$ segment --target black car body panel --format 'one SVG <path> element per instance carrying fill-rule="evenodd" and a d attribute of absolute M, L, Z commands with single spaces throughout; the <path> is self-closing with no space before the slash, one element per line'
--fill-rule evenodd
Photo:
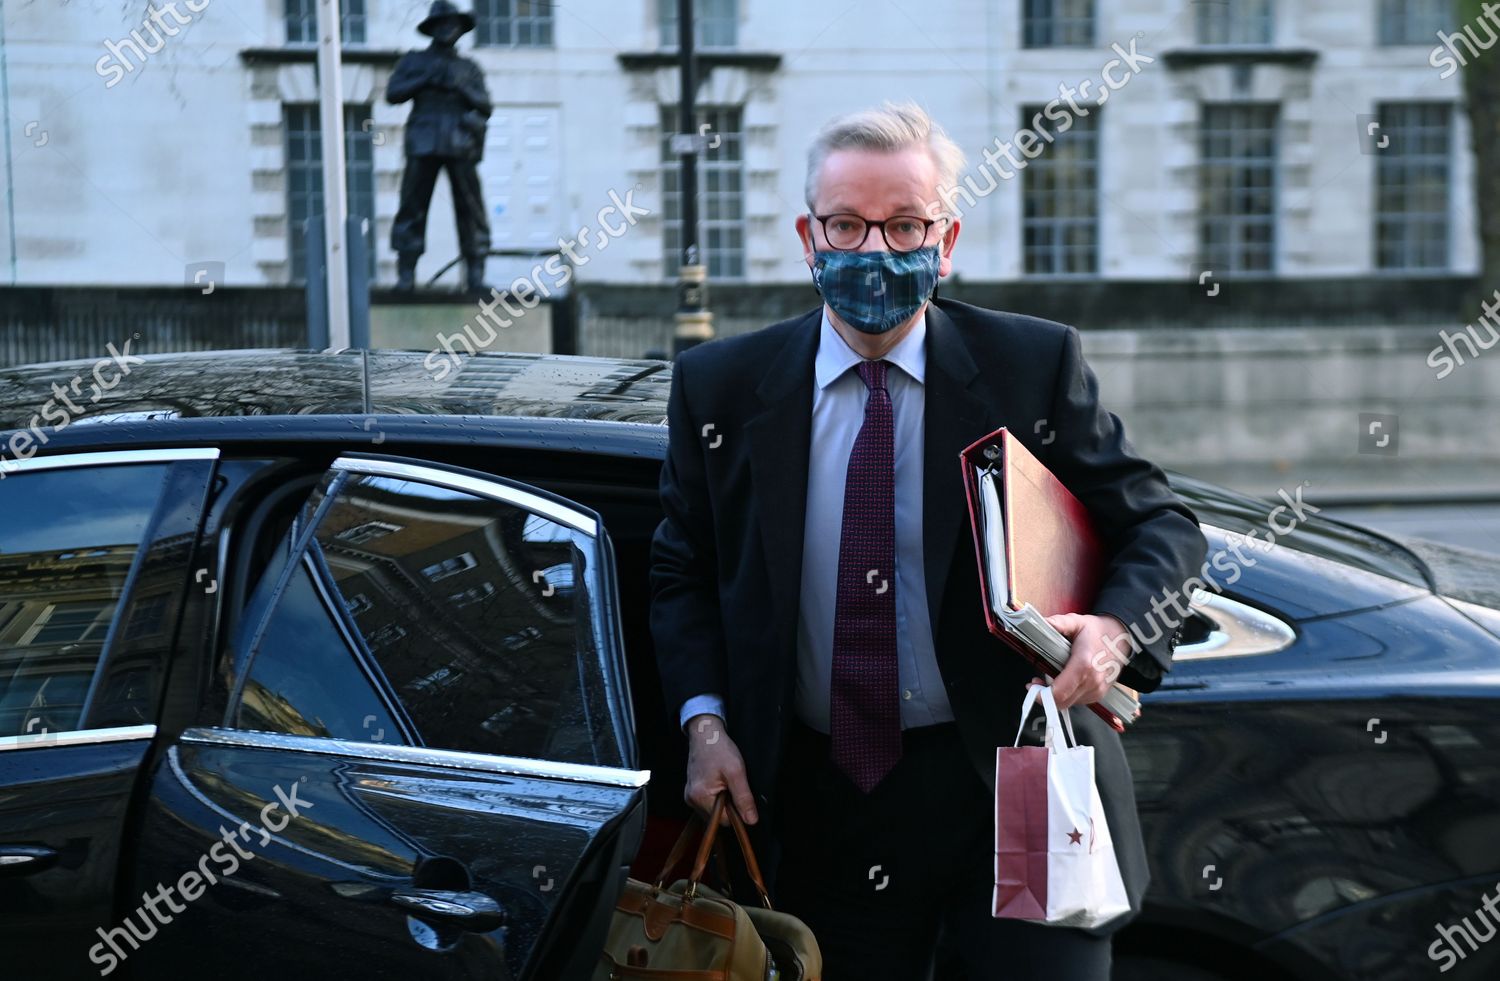
<path fill-rule="evenodd" d="M 585 889 L 591 906 L 609 883 L 568 880 L 585 855 L 608 845 L 622 821 L 639 820 L 640 790 L 384 760 L 356 748 L 347 756 L 275 745 L 237 745 L 211 741 L 246 737 L 200 729 L 171 751 L 155 775 L 136 853 L 132 893 L 148 891 L 176 870 L 192 870 L 242 822 L 257 828 L 282 821 L 281 813 L 259 816 L 295 786 L 293 808 L 305 801 L 305 810 L 274 835 L 257 830 L 235 842 L 244 852 L 229 875 L 234 853 L 221 847 L 220 882 L 212 903 L 195 902 L 171 925 L 173 943 L 146 943 L 130 957 L 140 977 L 239 976 L 245 965 L 297 977 L 446 978 L 519 978 L 553 917 L 558 899 Z M 496 901 L 505 921 L 491 929 L 470 929 L 410 915 L 396 900 L 421 889 L 449 898 L 477 892 Z M 232 913 L 234 929 L 224 929 L 224 915 Z"/>
<path fill-rule="evenodd" d="M 1245 662 L 1223 679 L 1188 663 L 1172 671 L 1173 689 L 1144 697 L 1146 717 L 1127 742 L 1153 874 L 1145 921 L 1188 923 L 1211 936 L 1247 941 L 1287 964 L 1293 950 L 1337 976 L 1394 980 L 1413 976 L 1434 936 L 1434 924 L 1472 913 L 1500 878 L 1500 761 L 1490 749 L 1500 737 L 1494 639 L 1429 599 L 1303 625 L 1298 644 L 1264 659 L 1258 673 Z M 1451 672 L 1421 664 L 1423 628 L 1442 634 Z M 1467 971 L 1500 964 L 1487 950 L 1464 965 Z M 1351 923 L 1370 928 L 1351 949 Z M 1422 909 L 1426 922 L 1409 917 Z"/>
<path fill-rule="evenodd" d="M 129 810 L 149 747 L 149 739 L 141 738 L 126 742 L 53 747 L 0 753 L 0 855 L 14 856 L 26 849 L 36 853 L 36 862 L 0 870 L 0 918 L 8 962 L 39 973 L 55 962 L 57 951 L 72 951 L 73 965 L 53 976 L 97 977 L 97 969 L 86 960 L 86 952 L 96 941 L 95 928 L 114 919 L 116 902 L 114 890 L 116 869 L 128 853 L 125 837 Z"/>

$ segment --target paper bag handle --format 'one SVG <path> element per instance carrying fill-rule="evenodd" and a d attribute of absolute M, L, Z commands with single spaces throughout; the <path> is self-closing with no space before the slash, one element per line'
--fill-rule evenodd
<path fill-rule="evenodd" d="M 1064 748 L 1074 748 L 1078 745 L 1069 714 L 1059 711 L 1050 685 L 1033 685 L 1029 687 L 1021 709 L 1019 725 L 1013 747 L 1018 746 L 1021 735 L 1024 730 L 1029 714 L 1038 698 L 1041 700 L 1047 722 L 1049 737 L 1054 732 L 1065 733 Z M 1045 742 L 1055 754 L 1057 748 L 1055 742 L 1052 738 L 1045 738 Z"/>

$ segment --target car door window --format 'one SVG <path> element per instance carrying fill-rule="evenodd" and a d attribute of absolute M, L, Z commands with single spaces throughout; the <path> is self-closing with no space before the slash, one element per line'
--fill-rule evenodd
<path fill-rule="evenodd" d="M 83 726 L 82 716 L 91 682 L 111 637 L 121 600 L 139 558 L 167 479 L 167 465 L 155 464 L 0 473 L 0 603 L 0 736 L 21 736 L 77 730 Z M 149 605 L 139 606 L 128 630 L 143 630 L 142 613 L 149 615 Z"/>
<path fill-rule="evenodd" d="M 498 482 L 476 486 L 444 482 L 443 471 L 427 471 L 432 480 L 394 474 L 345 471 L 332 475 L 308 502 L 293 533 L 299 541 L 255 638 L 236 723 L 239 727 L 367 741 L 403 741 L 438 749 L 614 766 L 623 764 L 622 742 L 611 712 L 605 663 L 610 641 L 601 612 L 600 544 L 595 533 L 565 523 L 566 515 L 532 493 Z"/>
<path fill-rule="evenodd" d="M 399 729 L 368 677 L 363 674 L 343 632 L 315 578 L 311 562 L 304 561 L 291 568 L 259 642 L 260 652 L 241 699 L 238 721 L 240 727 L 302 735 L 349 738 L 364 741 L 400 742 Z"/>

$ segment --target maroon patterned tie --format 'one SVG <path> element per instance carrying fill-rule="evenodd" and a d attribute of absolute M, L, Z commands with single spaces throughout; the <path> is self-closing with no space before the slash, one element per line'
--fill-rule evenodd
<path fill-rule="evenodd" d="M 888 361 L 860 361 L 857 371 L 869 390 L 863 423 L 849 456 L 841 532 L 833 642 L 831 692 L 831 735 L 833 760 L 865 794 L 887 774 L 901 756 L 894 572 L 895 533 L 894 516 L 893 408 L 885 383 Z"/>

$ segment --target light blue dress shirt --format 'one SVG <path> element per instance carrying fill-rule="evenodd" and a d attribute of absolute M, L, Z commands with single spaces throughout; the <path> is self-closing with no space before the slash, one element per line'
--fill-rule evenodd
<path fill-rule="evenodd" d="M 823 733 L 829 732 L 833 641 L 839 555 L 848 458 L 863 422 L 868 390 L 853 367 L 862 359 L 834 330 L 825 307 L 816 358 L 797 645 L 796 711 L 802 722 Z M 924 317 L 884 358 L 899 370 L 887 370 L 887 385 L 893 404 L 894 442 L 895 576 L 901 721 L 903 729 L 951 721 L 953 716 L 936 658 L 926 594 L 922 528 L 926 329 Z M 724 717 L 723 700 L 715 693 L 689 698 L 682 707 L 681 724 L 702 712 Z"/>

